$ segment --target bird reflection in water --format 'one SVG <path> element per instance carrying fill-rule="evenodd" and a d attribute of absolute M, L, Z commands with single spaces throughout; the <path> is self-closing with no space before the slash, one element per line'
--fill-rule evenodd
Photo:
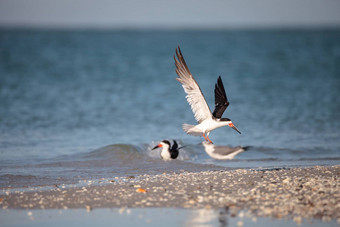
<path fill-rule="evenodd" d="M 228 209 L 223 208 L 225 209 L 217 209 L 219 210 L 211 209 L 196 209 L 192 210 L 192 212 L 188 220 L 186 221 L 185 226 L 198 226 L 211 227 L 216 226 L 217 222 L 220 224 L 217 226 L 226 227 L 228 226 L 228 216 L 229 214 Z"/>

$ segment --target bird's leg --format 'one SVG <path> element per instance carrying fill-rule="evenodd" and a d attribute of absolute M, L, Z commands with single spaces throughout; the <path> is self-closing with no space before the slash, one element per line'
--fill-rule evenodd
<path fill-rule="evenodd" d="M 213 143 L 209 138 L 207 134 L 206 138 L 212 145 Z"/>
<path fill-rule="evenodd" d="M 203 133 L 203 138 L 204 136 L 205 141 L 208 141 L 205 135 L 205 133 Z"/>
<path fill-rule="evenodd" d="M 204 132 L 203 134 L 203 138 L 204 136 L 205 141 L 210 142 L 212 145 L 213 143 L 209 138 L 208 136 L 209 132 L 206 137 Z"/>
<path fill-rule="evenodd" d="M 211 143 L 212 144 L 214 143 L 210 140 L 208 136 L 209 136 L 210 132 L 209 131 L 205 137 L 205 133 L 203 133 L 203 135 L 206 141 Z"/>

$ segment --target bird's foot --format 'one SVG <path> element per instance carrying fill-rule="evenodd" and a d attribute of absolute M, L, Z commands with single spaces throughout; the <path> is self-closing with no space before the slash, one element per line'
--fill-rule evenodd
<path fill-rule="evenodd" d="M 209 138 L 207 135 L 206 137 L 204 133 L 203 132 L 203 136 L 205 140 L 206 141 L 212 144 L 214 143 L 209 139 Z"/>
<path fill-rule="evenodd" d="M 207 137 L 209 143 L 210 142 L 212 144 L 214 143 Z"/>

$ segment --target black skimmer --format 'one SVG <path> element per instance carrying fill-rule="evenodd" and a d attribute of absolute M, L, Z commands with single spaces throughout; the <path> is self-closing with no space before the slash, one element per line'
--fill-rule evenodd
<path fill-rule="evenodd" d="M 211 157 L 218 160 L 231 160 L 237 155 L 242 152 L 247 150 L 249 147 L 250 146 L 246 147 L 239 146 L 235 147 L 221 146 L 216 146 L 208 142 L 203 141 L 202 144 L 206 153 Z"/>
<path fill-rule="evenodd" d="M 168 160 L 175 159 L 178 157 L 179 153 L 179 149 L 183 148 L 182 147 L 178 148 L 178 145 L 176 141 L 174 139 L 173 141 L 173 145 L 171 146 L 170 142 L 167 140 L 163 140 L 156 146 L 151 150 L 153 150 L 161 147 L 162 149 L 160 155 L 163 160 Z"/>
<path fill-rule="evenodd" d="M 176 48 L 176 52 L 177 58 L 174 56 L 176 68 L 176 72 L 179 77 L 175 79 L 181 83 L 186 93 L 186 98 L 191 108 L 198 123 L 198 125 L 183 124 L 182 127 L 185 132 L 190 135 L 197 136 L 203 136 L 207 142 L 208 140 L 211 144 L 213 142 L 208 138 L 210 132 L 215 129 L 224 126 L 228 126 L 232 128 L 241 134 L 241 132 L 237 129 L 229 118 L 222 118 L 222 115 L 228 106 L 229 104 L 222 81 L 221 77 L 219 76 L 215 85 L 215 108 L 212 114 L 202 92 L 199 86 L 193 76 L 189 70 L 181 52 L 180 47 Z"/>

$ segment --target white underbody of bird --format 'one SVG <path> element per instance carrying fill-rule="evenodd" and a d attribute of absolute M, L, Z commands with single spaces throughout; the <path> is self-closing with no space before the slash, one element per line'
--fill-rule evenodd
<path fill-rule="evenodd" d="M 207 142 L 208 140 L 211 144 L 212 142 L 208 136 L 211 131 L 219 127 L 228 126 L 232 128 L 241 134 L 241 133 L 234 125 L 232 121 L 228 118 L 222 118 L 222 115 L 229 105 L 229 102 L 227 98 L 222 80 L 220 76 L 218 77 L 217 82 L 215 86 L 215 108 L 212 114 L 210 109 L 199 86 L 188 68 L 181 52 L 180 48 L 176 49 L 176 56 L 174 56 L 175 63 L 176 67 L 176 72 L 179 77 L 175 78 L 181 83 L 184 90 L 186 94 L 186 98 L 189 104 L 198 123 L 198 125 L 183 124 L 182 127 L 185 132 L 190 135 L 197 136 L 203 136 Z"/>
<path fill-rule="evenodd" d="M 216 119 L 210 118 L 209 118 L 197 125 L 193 125 L 187 124 L 186 123 L 182 125 L 184 131 L 188 134 L 195 136 L 202 136 L 207 140 L 209 139 L 208 136 L 212 130 L 225 126 L 230 126 L 230 124 L 233 124 L 229 121 L 224 121 L 217 118 Z"/>

